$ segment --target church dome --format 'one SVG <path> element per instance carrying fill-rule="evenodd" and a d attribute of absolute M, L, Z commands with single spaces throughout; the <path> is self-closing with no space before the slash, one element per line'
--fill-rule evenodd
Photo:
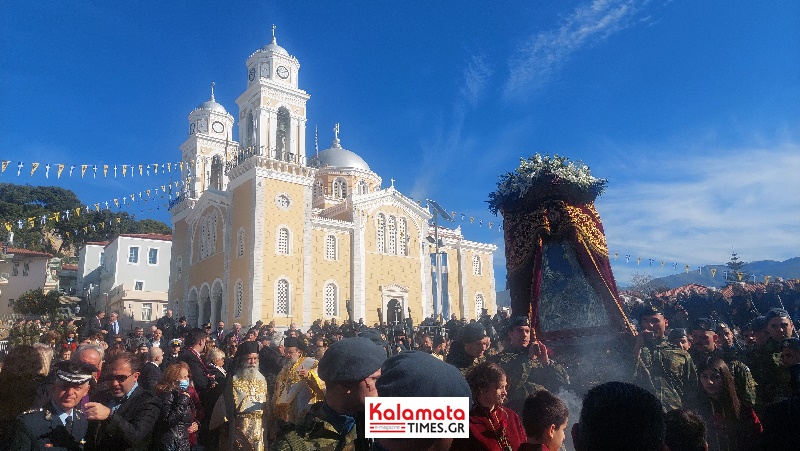
<path fill-rule="evenodd" d="M 357 169 L 367 171 L 371 171 L 365 160 L 355 153 L 349 150 L 342 148 L 337 137 L 334 142 L 331 148 L 319 152 L 318 155 L 310 159 L 311 165 L 320 168 L 328 167 L 340 169 Z"/>
<path fill-rule="evenodd" d="M 202 109 L 214 111 L 222 113 L 227 114 L 226 109 L 222 105 L 217 102 L 213 100 L 208 100 L 199 105 L 196 109 Z"/>
<path fill-rule="evenodd" d="M 289 56 L 289 53 L 282 47 L 277 44 L 274 35 L 272 41 L 268 44 L 264 46 L 261 50 L 271 52 L 282 55 Z"/>

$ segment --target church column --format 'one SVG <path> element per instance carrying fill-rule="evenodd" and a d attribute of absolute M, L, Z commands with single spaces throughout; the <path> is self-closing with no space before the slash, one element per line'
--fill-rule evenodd
<path fill-rule="evenodd" d="M 312 262 L 313 258 L 312 247 L 312 227 L 311 223 L 312 209 L 312 189 L 310 185 L 305 185 L 303 188 L 304 219 L 302 260 L 303 264 L 303 307 L 301 320 L 303 330 L 307 330 L 316 318 L 312 318 L 311 308 L 314 296 L 313 289 L 313 279 L 314 275 Z"/>
<path fill-rule="evenodd" d="M 364 318 L 365 324 L 371 323 L 370 318 L 374 318 L 377 312 L 366 312 L 365 276 L 365 262 L 366 258 L 365 253 L 365 237 L 364 239 L 366 221 L 369 221 L 369 215 L 364 213 L 360 210 L 354 210 L 354 216 L 353 221 L 354 227 L 351 239 L 351 259 L 352 263 L 351 272 L 352 300 L 353 316 L 356 321 L 360 318 Z"/>
<path fill-rule="evenodd" d="M 277 138 L 276 134 L 277 130 L 277 109 L 273 110 L 270 110 L 270 113 L 268 117 L 269 129 L 269 134 L 267 143 L 267 147 L 271 149 L 270 154 L 270 158 L 276 158 L 276 155 L 274 153 L 277 149 Z"/>

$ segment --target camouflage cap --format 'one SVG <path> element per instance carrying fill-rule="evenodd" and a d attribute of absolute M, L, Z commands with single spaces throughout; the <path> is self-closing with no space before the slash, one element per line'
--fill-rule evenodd
<path fill-rule="evenodd" d="M 676 328 L 671 330 L 668 336 L 668 340 L 670 341 L 677 340 L 683 337 L 688 337 L 689 334 L 685 328 Z"/>

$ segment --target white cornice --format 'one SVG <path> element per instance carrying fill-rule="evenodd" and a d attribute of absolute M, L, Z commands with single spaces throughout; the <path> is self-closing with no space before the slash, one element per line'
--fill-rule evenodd
<path fill-rule="evenodd" d="M 317 216 L 311 216 L 311 223 L 313 228 L 321 230 L 328 230 L 353 231 L 356 225 L 352 222 L 333 219 Z"/>

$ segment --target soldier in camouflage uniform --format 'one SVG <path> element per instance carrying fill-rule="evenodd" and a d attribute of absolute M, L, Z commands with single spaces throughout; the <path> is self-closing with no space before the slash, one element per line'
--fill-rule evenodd
<path fill-rule="evenodd" d="M 8 342 L 9 347 L 15 347 L 20 345 L 25 344 L 25 323 L 24 319 L 19 319 L 12 327 L 9 333 Z"/>
<path fill-rule="evenodd" d="M 692 346 L 689 352 L 694 362 L 698 365 L 711 359 L 719 358 L 726 362 L 733 376 L 737 394 L 740 401 L 752 408 L 756 403 L 756 383 L 748 366 L 738 360 L 723 352 L 718 334 L 716 332 L 717 327 L 713 320 L 705 318 L 696 320 L 691 330 Z"/>
<path fill-rule="evenodd" d="M 499 364 L 506 374 L 508 385 L 508 401 L 505 405 L 521 415 L 525 399 L 530 395 L 541 389 L 546 389 L 554 393 L 561 388 L 569 385 L 569 377 L 565 369 L 554 360 L 549 358 L 545 345 L 537 341 L 531 342 L 531 328 L 527 317 L 518 316 L 510 319 L 508 334 L 510 341 L 509 347 L 497 354 L 488 358 L 488 361 Z"/>
<path fill-rule="evenodd" d="M 794 329 L 792 321 L 788 313 L 782 309 L 771 309 L 765 317 L 770 336 L 766 342 L 756 346 L 750 353 L 751 368 L 753 376 L 758 385 L 757 390 L 757 404 L 756 409 L 759 413 L 766 405 L 791 397 L 791 391 L 789 387 L 790 376 L 788 368 L 781 364 L 782 340 L 793 337 Z"/>
<path fill-rule="evenodd" d="M 481 324 L 475 322 L 467 325 L 462 328 L 459 333 L 459 338 L 453 344 L 445 362 L 455 366 L 464 376 L 469 369 L 486 360 L 484 353 L 489 347 L 490 341 L 484 328 Z"/>
<path fill-rule="evenodd" d="M 325 400 L 314 404 L 306 415 L 296 427 L 280 436 L 270 447 L 270 451 L 304 451 L 309 450 L 334 451 L 366 451 L 371 449 L 371 440 L 365 437 L 365 422 L 364 417 L 365 397 L 377 397 L 376 383 L 381 373 L 381 367 L 386 359 L 386 350 L 366 337 L 353 337 L 341 340 L 331 345 L 320 360 L 318 368 L 320 377 L 326 384 Z"/>
<path fill-rule="evenodd" d="M 640 313 L 640 320 L 641 330 L 638 336 L 634 351 L 635 365 L 633 382 L 654 394 L 662 403 L 667 411 L 674 409 L 690 407 L 696 398 L 698 387 L 698 377 L 695 366 L 688 352 L 668 342 L 664 335 L 668 322 L 659 308 L 654 306 L 648 306 Z"/>

